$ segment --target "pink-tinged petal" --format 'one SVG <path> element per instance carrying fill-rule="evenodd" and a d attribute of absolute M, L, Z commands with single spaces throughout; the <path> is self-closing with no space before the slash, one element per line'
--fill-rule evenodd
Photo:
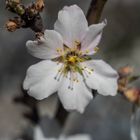
<path fill-rule="evenodd" d="M 57 52 L 57 50 L 58 48 L 63 49 L 63 40 L 60 34 L 57 32 L 53 30 L 45 30 L 44 35 L 44 37 L 42 37 L 41 36 L 40 41 L 30 41 L 32 40 L 27 41 L 26 45 L 28 49 L 29 53 L 38 58 L 43 59 L 50 59 L 55 58 L 61 55 Z"/>
<path fill-rule="evenodd" d="M 45 61 L 42 61 L 29 67 L 27 71 L 26 77 L 23 84 L 24 89 L 27 90 L 29 95 L 34 97 L 35 98 L 40 100 L 46 98 L 52 94 L 57 91 L 57 90 L 61 84 L 61 81 L 57 81 L 55 78 L 55 77 L 59 70 L 62 65 L 63 64 L 58 64 L 55 62 L 47 60 L 43 60 Z"/>
<path fill-rule="evenodd" d="M 55 24 L 54 26 L 55 30 L 61 34 L 64 40 L 64 44 L 65 44 L 69 47 L 74 47 L 75 43 L 75 41 L 76 41 L 80 42 L 82 39 L 84 35 L 88 29 L 88 24 L 85 16 L 83 12 L 80 7 L 76 6 L 78 5 L 72 5 L 74 6 L 65 7 L 60 11 L 58 15 L 58 19 Z"/>
<path fill-rule="evenodd" d="M 63 105 L 66 110 L 76 110 L 81 113 L 83 113 L 85 109 L 85 108 L 89 103 L 90 101 L 93 97 L 91 92 L 86 86 L 83 80 L 83 78 L 78 72 L 77 75 L 78 82 L 74 81 L 76 82 L 72 81 L 70 83 L 70 75 L 69 73 L 67 79 L 66 77 L 64 78 L 61 86 L 58 91 L 58 95 Z M 70 85 L 74 88 L 72 89 L 69 88 Z"/>
<path fill-rule="evenodd" d="M 103 28 L 106 26 L 107 22 L 106 20 L 104 21 L 103 22 L 98 24 L 94 24 L 90 26 L 89 25 L 89 29 L 86 34 L 83 40 L 82 39 L 81 48 L 82 52 L 88 54 L 86 55 L 91 55 L 95 53 L 96 53 L 95 47 L 98 45 L 101 39 Z"/>
<path fill-rule="evenodd" d="M 107 95 L 111 95 L 113 96 L 117 94 L 118 84 L 118 73 L 109 65 L 105 62 L 101 60 L 90 60 L 92 61 L 87 61 L 81 64 L 84 68 L 85 65 L 84 75 L 85 79 L 85 83 L 86 82 L 88 87 L 94 89 L 98 91 L 98 93 L 106 96 Z"/>

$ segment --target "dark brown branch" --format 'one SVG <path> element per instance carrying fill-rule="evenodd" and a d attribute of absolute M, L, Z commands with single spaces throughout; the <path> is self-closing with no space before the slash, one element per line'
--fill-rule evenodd
<path fill-rule="evenodd" d="M 7 9 L 11 12 L 16 14 L 18 16 L 14 18 L 9 20 L 6 24 L 6 26 L 7 30 L 12 32 L 16 30 L 16 29 L 23 28 L 30 28 L 35 32 L 42 32 L 43 30 L 43 26 L 42 19 L 40 15 L 40 11 L 41 13 L 44 7 L 44 0 L 36 0 L 36 2 L 32 3 L 28 6 L 23 5 L 20 0 L 5 0 L 6 2 L 6 9 Z"/>
<path fill-rule="evenodd" d="M 57 111 L 55 117 L 57 119 L 61 126 L 63 126 L 65 123 L 69 114 L 63 107 L 61 103 L 60 102 L 59 100 L 58 105 Z"/>
<path fill-rule="evenodd" d="M 87 14 L 87 18 L 89 25 L 96 23 L 98 23 L 100 19 L 103 9 L 107 1 L 108 0 L 92 0 L 90 6 L 90 7 Z"/>
<path fill-rule="evenodd" d="M 40 118 L 37 105 L 37 100 L 36 100 L 32 97 L 28 95 L 26 91 L 21 87 L 22 95 L 18 97 L 15 97 L 14 100 L 15 103 L 20 103 L 28 107 L 30 110 L 29 112 L 24 112 L 23 116 L 27 119 L 29 119 L 32 123 L 37 124 L 38 124 L 38 123 L 40 120 Z"/>

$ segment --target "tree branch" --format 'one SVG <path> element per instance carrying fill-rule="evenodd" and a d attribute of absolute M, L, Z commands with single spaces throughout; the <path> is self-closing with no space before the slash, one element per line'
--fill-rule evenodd
<path fill-rule="evenodd" d="M 92 0 L 90 6 L 90 7 L 87 13 L 87 18 L 89 25 L 96 23 L 98 23 L 100 19 L 103 9 L 107 1 L 108 0 Z"/>
<path fill-rule="evenodd" d="M 31 28 L 34 32 L 38 33 L 36 32 L 42 32 L 43 30 L 43 26 L 42 19 L 40 15 L 40 13 L 44 8 L 44 0 L 36 0 L 36 2 L 32 3 L 28 6 L 23 5 L 20 0 L 5 0 L 6 4 L 6 9 L 13 13 L 15 13 L 17 16 L 12 19 L 9 20 L 6 24 L 6 26 L 7 30 L 12 32 L 16 30 L 16 29 L 23 28 Z"/>
<path fill-rule="evenodd" d="M 32 123 L 37 124 L 38 124 L 38 123 L 40 120 L 40 118 L 37 105 L 38 105 L 37 102 L 37 100 L 27 94 L 27 93 L 21 86 L 22 95 L 18 97 L 15 97 L 14 100 L 15 103 L 20 103 L 28 107 L 30 110 L 29 112 L 24 112 L 23 116 L 31 121 Z"/>
<path fill-rule="evenodd" d="M 60 124 L 61 125 L 63 126 L 65 123 L 69 114 L 70 113 L 65 110 L 59 100 L 58 105 L 57 111 L 55 117 L 58 121 Z"/>

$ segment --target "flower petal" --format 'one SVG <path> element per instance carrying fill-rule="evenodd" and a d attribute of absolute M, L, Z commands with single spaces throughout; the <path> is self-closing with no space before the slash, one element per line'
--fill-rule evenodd
<path fill-rule="evenodd" d="M 81 48 L 82 52 L 84 52 L 88 55 L 92 55 L 92 54 L 96 53 L 95 47 L 98 45 L 101 39 L 103 29 L 107 23 L 106 19 L 105 21 L 102 21 L 104 22 L 98 24 L 94 24 L 90 26 L 89 25 L 89 29 L 86 34 L 83 40 L 82 39 Z M 88 54 L 86 53 L 87 51 L 85 50 L 88 50 Z"/>
<path fill-rule="evenodd" d="M 48 59 L 55 58 L 61 55 L 58 52 L 57 54 L 57 49 L 60 48 L 62 49 L 63 47 L 63 42 L 62 38 L 60 34 L 53 30 L 45 30 L 44 35 L 44 37 L 42 37 L 41 36 L 40 41 L 30 41 L 32 40 L 27 41 L 26 45 L 30 53 L 34 56 L 41 59 Z"/>
<path fill-rule="evenodd" d="M 64 44 L 68 46 L 69 47 L 74 47 L 75 43 L 75 41 L 81 42 L 82 38 L 88 29 L 88 24 L 85 16 L 83 12 L 80 7 L 76 6 L 78 5 L 72 5 L 74 6 L 65 7 L 60 11 L 58 15 L 58 19 L 55 24 L 54 27 L 56 31 L 60 33 L 63 37 L 64 41 Z"/>
<path fill-rule="evenodd" d="M 48 138 L 44 136 L 43 132 L 40 127 L 41 126 L 36 126 L 34 129 L 34 133 L 33 140 L 59 140 L 55 138 Z"/>
<path fill-rule="evenodd" d="M 40 100 L 46 98 L 55 92 L 56 92 L 59 87 L 61 83 L 61 81 L 56 81 L 54 77 L 55 77 L 59 70 L 62 65 L 63 64 L 59 64 L 59 65 L 55 62 L 47 60 L 44 60 L 34 65 L 30 66 L 28 70 L 27 69 L 27 74 L 23 84 L 24 89 L 27 90 L 29 95 L 34 97 L 35 98 Z"/>
<path fill-rule="evenodd" d="M 34 140 L 45 140 L 45 138 L 41 129 L 39 126 L 36 126 L 34 130 Z"/>
<path fill-rule="evenodd" d="M 91 92 L 90 91 L 86 86 L 83 80 L 83 77 L 78 73 L 77 72 L 77 77 L 79 82 L 78 82 L 71 81 L 72 82 L 73 82 L 73 89 L 70 89 L 68 88 L 70 85 L 70 78 L 73 78 L 69 76 L 71 75 L 69 73 L 67 79 L 66 76 L 63 80 L 61 87 L 59 88 L 58 93 L 60 99 L 63 105 L 66 110 L 76 110 L 80 112 L 81 113 L 83 113 L 85 109 L 85 108 L 93 97 Z"/>
<path fill-rule="evenodd" d="M 82 64 L 83 66 L 87 66 L 86 67 L 84 71 L 87 72 L 88 76 L 85 75 L 85 80 L 88 86 L 89 87 L 98 91 L 98 93 L 106 96 L 107 95 L 111 95 L 113 96 L 117 94 L 118 84 L 117 85 L 118 76 L 117 72 L 109 65 L 103 61 L 101 60 L 90 60 L 92 61 L 87 61 Z M 88 73 L 92 68 L 95 71 Z"/>

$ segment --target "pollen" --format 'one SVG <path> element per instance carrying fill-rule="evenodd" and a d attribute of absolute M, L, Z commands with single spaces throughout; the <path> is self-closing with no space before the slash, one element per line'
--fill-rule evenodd
<path fill-rule="evenodd" d="M 75 43 L 76 46 L 79 46 L 81 43 L 80 42 L 76 40 Z"/>
<path fill-rule="evenodd" d="M 90 51 L 88 49 L 84 52 L 86 52 L 87 55 Z"/>
<path fill-rule="evenodd" d="M 55 50 L 58 52 L 61 50 L 58 48 Z"/>
<path fill-rule="evenodd" d="M 62 49 L 61 48 L 57 48 L 56 51 L 58 53 L 62 53 Z"/>
<path fill-rule="evenodd" d="M 87 66 L 82 66 L 79 64 L 89 59 L 87 58 L 89 57 L 82 55 L 85 53 L 80 50 L 81 45 L 82 44 L 78 41 L 73 42 L 75 43 L 73 47 L 72 48 L 68 48 L 65 44 L 63 49 L 61 48 L 56 48 L 56 52 L 61 56 L 57 58 L 56 61 L 58 60 L 58 62 L 63 64 L 63 66 L 58 70 L 57 74 L 54 78 L 58 81 L 62 80 L 60 79 L 64 77 L 65 77 L 69 79 L 69 82 L 68 89 L 73 90 L 74 86 L 74 84 L 78 84 L 80 82 L 77 76 L 77 72 L 78 73 L 82 75 L 84 75 L 84 74 L 88 77 L 91 73 L 92 75 L 93 70 L 86 67 Z M 85 52 L 88 53 L 91 51 L 87 49 L 86 48 Z"/>
<path fill-rule="evenodd" d="M 68 58 L 68 62 L 72 63 L 76 63 L 77 61 L 77 56 L 71 56 Z"/>
<path fill-rule="evenodd" d="M 82 51 L 79 51 L 79 55 L 82 55 Z"/>
<path fill-rule="evenodd" d="M 97 47 L 94 48 L 95 53 L 99 51 L 99 48 Z"/>

